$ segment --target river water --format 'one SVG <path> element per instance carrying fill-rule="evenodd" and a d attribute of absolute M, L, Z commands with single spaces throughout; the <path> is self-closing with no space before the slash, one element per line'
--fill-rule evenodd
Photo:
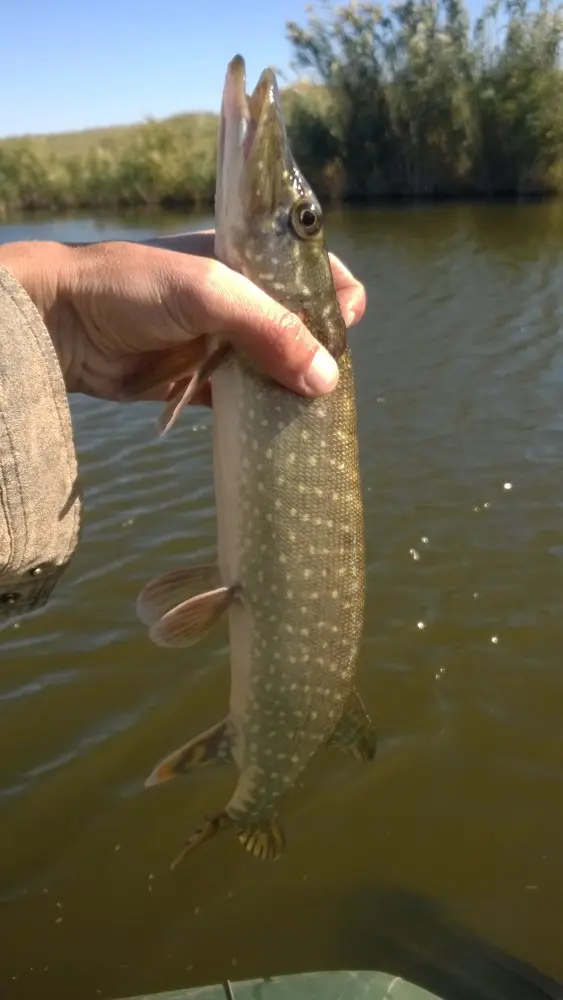
<path fill-rule="evenodd" d="M 136 592 L 150 577 L 186 560 L 207 560 L 215 548 L 209 413 L 193 408 L 164 441 L 155 436 L 156 406 L 121 407 L 76 397 L 72 405 L 87 508 L 81 549 L 46 611 L 0 634 L 0 996 L 30 1000 L 117 997 L 257 974 L 343 966 L 388 968 L 385 935 L 410 935 L 408 908 L 391 913 L 381 905 L 381 886 L 431 898 L 483 937 L 562 979 L 563 813 L 563 207 L 557 204 L 383 208 L 333 212 L 328 219 L 329 246 L 365 281 L 369 297 L 366 318 L 353 334 L 368 550 L 367 623 L 360 668 L 362 694 L 380 730 L 380 752 L 373 764 L 362 766 L 335 751 L 324 750 L 282 809 L 288 844 L 286 856 L 273 867 L 254 861 L 225 833 L 171 873 L 168 864 L 203 815 L 224 804 L 234 775 L 204 771 L 189 780 L 146 791 L 142 783 L 159 758 L 224 715 L 229 694 L 225 629 L 188 651 L 165 651 L 151 645 L 133 610 Z M 55 220 L 0 227 L 0 240 L 132 238 L 208 224 L 212 220 L 149 216 L 140 218 Z"/>

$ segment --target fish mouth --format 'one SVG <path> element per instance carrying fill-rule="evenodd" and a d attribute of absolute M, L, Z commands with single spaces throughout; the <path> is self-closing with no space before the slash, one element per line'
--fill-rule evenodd
<path fill-rule="evenodd" d="M 285 136 L 285 129 L 281 115 L 281 102 L 275 72 L 270 67 L 263 70 L 252 94 L 246 95 L 246 72 L 245 61 L 241 55 L 236 55 L 228 65 L 225 82 L 221 112 L 222 123 L 225 129 L 232 123 L 238 123 L 240 147 L 244 159 L 248 160 L 256 142 L 263 133 L 273 125 L 276 131 L 281 130 Z"/>
<path fill-rule="evenodd" d="M 251 95 L 246 93 L 246 70 L 244 58 L 238 54 L 228 64 L 223 93 L 220 117 L 218 167 L 219 200 L 239 197 L 246 214 L 263 214 L 273 212 L 279 202 L 282 180 L 287 171 L 291 157 L 289 150 L 279 90 L 275 73 L 271 68 L 264 69 Z"/>

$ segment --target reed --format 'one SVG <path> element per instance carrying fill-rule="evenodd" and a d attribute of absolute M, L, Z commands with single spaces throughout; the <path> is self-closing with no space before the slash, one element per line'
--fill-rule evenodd
<path fill-rule="evenodd" d="M 320 196 L 327 200 L 553 194 L 563 191 L 563 76 L 559 62 L 563 25 L 561 9 L 544 0 L 530 9 L 526 0 L 492 3 L 471 29 L 463 0 L 402 0 L 387 11 L 371 1 L 310 12 L 305 25 L 287 24 L 297 66 L 310 80 L 284 90 L 283 97 L 294 154 Z M 129 206 L 199 206 L 213 203 L 218 117 L 212 113 L 179 115 L 163 121 L 150 120 L 138 125 L 39 137 L 0 140 L 0 216 L 28 210 L 102 209 Z"/>

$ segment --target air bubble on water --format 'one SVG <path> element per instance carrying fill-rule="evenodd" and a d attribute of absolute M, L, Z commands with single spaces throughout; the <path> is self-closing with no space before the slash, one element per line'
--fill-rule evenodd
<path fill-rule="evenodd" d="M 419 630 L 423 630 L 426 626 L 424 621 L 418 621 L 417 623 L 417 627 Z"/>
<path fill-rule="evenodd" d="M 480 596 L 479 592 L 474 592 L 472 596 L 473 596 L 474 599 L 480 598 L 478 597 Z"/>
<path fill-rule="evenodd" d="M 479 505 L 475 505 L 473 508 L 474 512 L 479 512 L 481 508 L 480 507 Z"/>
<path fill-rule="evenodd" d="M 376 398 L 376 402 L 379 403 L 385 403 L 386 399 L 385 396 L 377 396 Z"/>
<path fill-rule="evenodd" d="M 498 640 L 499 642 L 498 636 L 495 635 L 491 637 L 491 642 L 494 644 L 498 644 Z"/>
<path fill-rule="evenodd" d="M 438 671 L 435 675 L 435 679 L 439 680 L 443 677 L 446 671 L 446 667 L 443 666 L 438 669 Z"/>
<path fill-rule="evenodd" d="M 416 561 L 420 560 L 420 555 L 419 553 L 416 549 L 413 548 L 409 549 L 409 554 L 410 554 L 414 561 Z"/>
<path fill-rule="evenodd" d="M 63 918 L 62 917 L 58 917 L 55 921 L 56 926 L 57 925 L 59 925 L 63 922 Z"/>
<path fill-rule="evenodd" d="M 128 527 L 132 526 L 134 522 L 134 518 L 128 518 L 124 522 L 123 521 L 121 526 L 124 527 Z"/>
<path fill-rule="evenodd" d="M 120 844 L 116 844 L 114 850 L 115 852 L 119 852 L 121 850 L 121 846 Z"/>
<path fill-rule="evenodd" d="M 505 482 L 503 485 L 504 490 L 511 490 L 513 484 L 509 482 Z"/>
<path fill-rule="evenodd" d="M 490 507 L 490 502 L 485 502 L 483 505 L 484 508 L 487 509 Z"/>
<path fill-rule="evenodd" d="M 427 536 L 422 536 L 421 539 L 422 544 L 428 544 L 429 539 L 428 538 Z"/>

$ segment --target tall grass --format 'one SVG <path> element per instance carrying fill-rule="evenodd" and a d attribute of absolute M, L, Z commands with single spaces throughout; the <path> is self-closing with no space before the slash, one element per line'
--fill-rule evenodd
<path fill-rule="evenodd" d="M 304 170 L 316 175 L 319 192 L 326 197 L 427 196 L 469 194 L 550 194 L 563 190 L 563 77 L 560 60 L 563 25 L 560 7 L 543 0 L 532 9 L 526 0 L 494 0 L 470 31 L 468 15 L 462 0 L 400 0 L 386 12 L 376 4 L 359 2 L 332 10 L 325 3 L 322 17 L 311 11 L 306 26 L 289 23 L 288 30 L 298 66 L 311 72 L 331 96 L 324 106 L 314 108 L 303 98 L 293 122 L 300 121 L 294 136 L 294 150 Z"/>
<path fill-rule="evenodd" d="M 339 8 L 323 3 L 320 14 L 310 11 L 305 25 L 287 24 L 297 68 L 307 73 L 311 84 L 287 89 L 283 96 L 294 154 L 321 197 L 336 199 L 483 194 L 549 194 L 563 191 L 563 75 L 560 63 L 563 23 L 560 7 L 544 0 L 532 8 L 526 0 L 494 0 L 471 29 L 463 0 L 401 0 L 385 10 L 375 3 L 357 1 Z M 149 205 L 186 206 L 212 203 L 215 183 L 217 117 L 212 114 L 182 116 L 135 126 L 64 135 L 0 140 L 0 214 L 26 209 L 61 209 Z"/>

